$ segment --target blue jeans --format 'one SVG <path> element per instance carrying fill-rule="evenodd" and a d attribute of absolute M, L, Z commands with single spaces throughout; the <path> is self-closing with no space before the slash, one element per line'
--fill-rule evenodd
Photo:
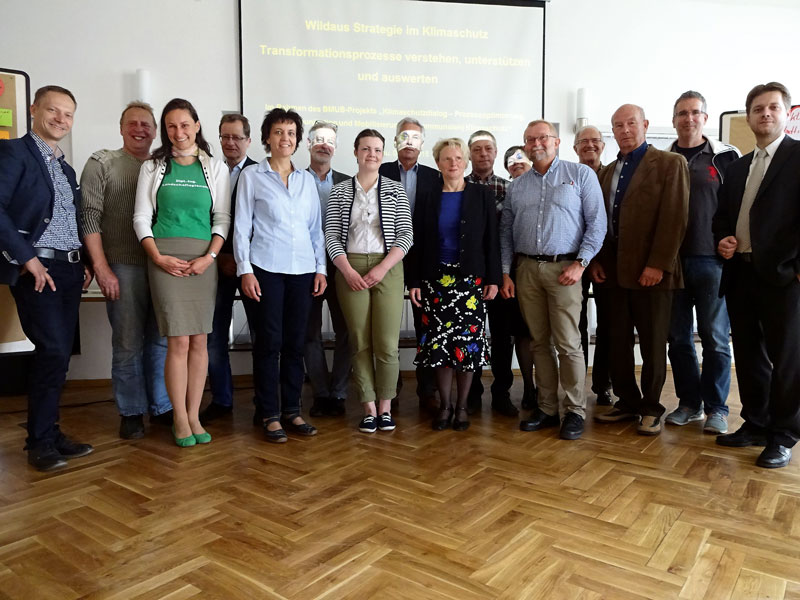
<path fill-rule="evenodd" d="M 35 291 L 33 275 L 25 274 L 10 289 L 15 300 L 21 325 L 25 334 L 36 347 L 29 377 L 28 390 L 27 447 L 33 449 L 46 443 L 55 441 L 58 434 L 59 404 L 62 389 L 68 369 L 77 327 L 84 271 L 82 263 L 69 263 L 57 260 L 40 258 L 40 262 L 46 267 L 57 289 L 53 291 L 48 285 L 40 292 Z"/>
<path fill-rule="evenodd" d="M 119 281 L 120 299 L 106 302 L 107 313 L 112 330 L 112 384 L 115 401 L 121 416 L 143 415 L 149 411 L 155 416 L 172 410 L 164 381 L 164 365 L 167 349 L 166 339 L 160 336 L 152 306 L 146 266 L 141 266 L 116 263 L 109 265 Z"/>
<path fill-rule="evenodd" d="M 729 345 L 730 323 L 724 299 L 718 298 L 722 271 L 722 260 L 713 256 L 691 256 L 682 258 L 685 289 L 674 291 L 669 338 L 669 357 L 672 368 L 674 383 L 680 405 L 696 411 L 704 407 L 706 414 L 717 413 L 728 414 L 729 410 L 726 404 L 731 378 L 731 355 Z M 693 306 L 696 310 L 698 331 L 701 341 L 703 353 L 702 374 L 696 355 L 692 333 Z"/>
<path fill-rule="evenodd" d="M 262 294 L 259 302 L 247 299 L 253 308 L 255 336 L 253 355 L 253 369 L 256 403 L 265 418 L 299 414 L 301 406 L 300 399 L 304 376 L 303 353 L 312 296 L 313 273 L 301 274 L 288 274 L 268 272 L 253 265 L 254 274 L 258 281 Z"/>
<path fill-rule="evenodd" d="M 212 403 L 231 408 L 233 404 L 233 384 L 229 353 L 229 331 L 232 318 L 235 295 L 239 285 L 239 278 L 226 276 L 220 272 L 218 282 L 212 332 L 207 336 L 208 366 L 208 371 L 212 396 Z M 251 332 L 251 342 L 254 341 L 253 320 L 251 313 L 253 303 L 245 301 L 244 306 Z"/>

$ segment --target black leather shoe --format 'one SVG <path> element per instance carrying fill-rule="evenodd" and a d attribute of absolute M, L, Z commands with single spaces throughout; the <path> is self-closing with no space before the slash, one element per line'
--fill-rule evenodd
<path fill-rule="evenodd" d="M 718 435 L 716 438 L 716 444 L 723 446 L 732 447 L 767 446 L 766 434 L 759 432 L 755 432 L 750 428 L 744 425 L 734 432 L 729 434 Z"/>
<path fill-rule="evenodd" d="M 452 422 L 452 429 L 455 431 L 466 431 L 470 427 L 470 423 L 467 410 L 464 408 L 457 408 L 455 412 L 456 415 L 460 415 L 467 418 L 460 419 L 455 417 Z"/>
<path fill-rule="evenodd" d="M 565 416 L 561 424 L 560 433 L 560 439 L 573 440 L 578 439 L 581 437 L 584 430 L 584 419 L 579 415 L 569 411 Z"/>
<path fill-rule="evenodd" d="M 28 462 L 35 468 L 40 471 L 47 472 L 67 466 L 67 461 L 55 448 L 54 443 L 46 443 L 33 448 L 28 448 Z"/>
<path fill-rule="evenodd" d="M 93 451 L 93 447 L 88 444 L 79 443 L 72 440 L 67 437 L 59 430 L 54 443 L 55 450 L 65 459 L 69 459 L 81 457 L 89 454 Z"/>
<path fill-rule="evenodd" d="M 328 413 L 329 401 L 328 397 L 315 397 L 313 401 L 312 405 L 309 411 L 309 415 L 313 417 L 320 417 L 324 416 Z"/>
<path fill-rule="evenodd" d="M 123 439 L 140 439 L 144 437 L 145 432 L 145 428 L 143 419 L 143 415 L 131 415 L 129 416 L 122 416 L 120 421 L 119 436 Z"/>
<path fill-rule="evenodd" d="M 211 402 L 204 411 L 201 412 L 199 416 L 202 421 L 212 421 L 216 419 L 232 415 L 232 406 L 225 406 L 219 403 Z"/>
<path fill-rule="evenodd" d="M 525 431 L 535 431 L 546 428 L 559 426 L 560 422 L 558 415 L 550 416 L 540 410 L 538 410 L 532 414 L 530 419 L 524 419 L 520 421 L 520 430 Z"/>
<path fill-rule="evenodd" d="M 347 400 L 344 398 L 330 398 L 326 415 L 334 417 L 340 417 L 345 415 L 346 411 L 345 405 Z"/>
<path fill-rule="evenodd" d="M 451 422 L 454 414 L 454 410 L 452 406 L 447 408 L 447 416 L 444 418 L 440 418 L 438 417 L 432 421 L 432 429 L 436 431 L 441 431 L 450 427 Z"/>
<path fill-rule="evenodd" d="M 763 468 L 781 468 L 788 465 L 792 457 L 792 449 L 774 442 L 770 442 L 757 459 L 756 465 Z"/>
<path fill-rule="evenodd" d="M 492 410 L 506 417 L 516 417 L 520 412 L 507 396 L 503 398 L 492 401 Z"/>
<path fill-rule="evenodd" d="M 596 395 L 596 405 L 601 406 L 611 406 L 613 403 L 613 399 L 610 390 L 606 390 Z"/>

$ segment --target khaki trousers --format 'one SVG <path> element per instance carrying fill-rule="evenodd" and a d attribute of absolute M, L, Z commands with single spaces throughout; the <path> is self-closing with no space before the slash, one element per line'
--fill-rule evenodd
<path fill-rule="evenodd" d="M 570 286 L 561 285 L 558 280 L 563 268 L 573 261 L 564 261 L 553 263 L 541 262 L 525 257 L 520 257 L 516 272 L 516 293 L 522 314 L 531 334 L 536 383 L 539 388 L 539 408 L 550 416 L 559 415 L 558 387 L 560 383 L 565 394 L 563 412 L 574 412 L 585 419 L 586 398 L 584 389 L 586 370 L 582 349 L 579 325 L 582 297 L 582 288 L 579 282 Z"/>
<path fill-rule="evenodd" d="M 403 265 L 400 261 L 390 270 L 379 284 L 366 290 L 352 291 L 340 271 L 336 272 L 336 291 L 347 326 L 352 358 L 353 380 L 361 403 L 395 398 L 399 372 L 399 335 L 404 303 L 404 288 Z M 364 254 L 348 253 L 347 258 L 353 268 L 362 276 L 383 260 L 384 254 Z"/>

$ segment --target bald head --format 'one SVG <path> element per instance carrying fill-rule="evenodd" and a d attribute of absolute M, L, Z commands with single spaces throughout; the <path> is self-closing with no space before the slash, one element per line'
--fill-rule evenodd
<path fill-rule="evenodd" d="M 644 110 L 639 106 L 632 104 L 624 104 L 617 109 L 614 113 L 611 120 L 613 134 L 622 154 L 628 154 L 640 146 L 645 142 L 647 130 L 649 123 L 645 116 Z"/>
<path fill-rule="evenodd" d="M 578 131 L 575 137 L 575 142 L 573 148 L 578 156 L 580 164 L 586 164 L 596 171 L 601 167 L 601 158 L 605 145 L 602 135 L 596 127 L 590 125 L 582 128 Z"/>

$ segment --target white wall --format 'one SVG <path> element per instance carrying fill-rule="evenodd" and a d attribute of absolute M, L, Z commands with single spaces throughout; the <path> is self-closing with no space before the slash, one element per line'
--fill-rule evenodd
<path fill-rule="evenodd" d="M 547 5 L 546 118 L 562 123 L 562 158 L 573 159 L 571 130 L 575 117 L 577 88 L 588 88 L 590 121 L 607 131 L 611 113 L 621 104 L 629 101 L 644 106 L 653 128 L 670 128 L 673 99 L 688 88 L 703 92 L 709 103 L 709 127 L 716 129 L 720 112 L 744 107 L 745 94 L 755 83 L 780 80 L 800 98 L 800 79 L 793 36 L 780 30 L 800 21 L 800 4 L 793 0 L 554 0 Z M 136 69 L 147 69 L 151 75 L 151 103 L 158 109 L 174 96 L 189 98 L 196 106 L 210 138 L 216 144 L 215 125 L 222 110 L 235 110 L 239 107 L 237 0 L 145 0 L 112 2 L 97 0 L 54 2 L 47 0 L 3 0 L 2 66 L 29 72 L 33 89 L 52 82 L 73 90 L 79 102 L 72 138 L 72 162 L 78 171 L 97 148 L 120 146 L 117 122 L 120 110 L 134 96 Z M 86 304 L 82 309 L 83 356 L 73 358 L 70 378 L 109 378 L 110 334 L 101 304 Z M 238 372 L 247 368 L 247 361 L 238 352 L 234 367 Z M 539 117 L 539 106 L 531 107 L 531 117 Z"/>

